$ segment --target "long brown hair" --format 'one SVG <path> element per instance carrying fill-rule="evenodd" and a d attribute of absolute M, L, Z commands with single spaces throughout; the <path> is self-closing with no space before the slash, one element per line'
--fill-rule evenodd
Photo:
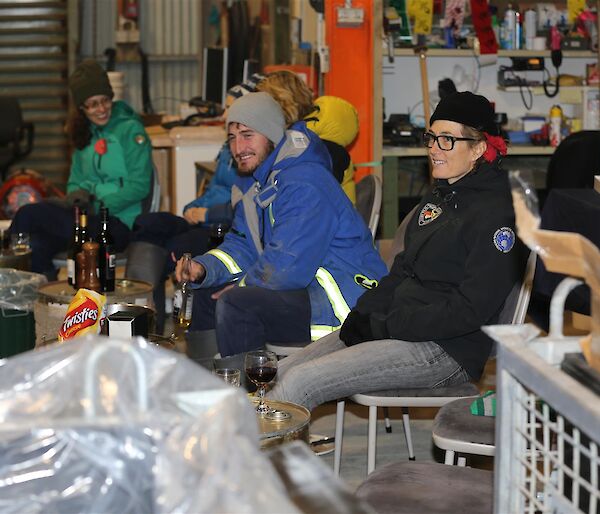
<path fill-rule="evenodd" d="M 71 142 L 77 150 L 81 150 L 90 144 L 91 138 L 92 136 L 90 128 L 90 122 L 82 110 L 83 109 L 70 106 L 67 122 L 67 134 Z"/>

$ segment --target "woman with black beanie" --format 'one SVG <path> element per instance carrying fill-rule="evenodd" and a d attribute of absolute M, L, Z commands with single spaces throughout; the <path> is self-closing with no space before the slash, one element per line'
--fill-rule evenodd
<path fill-rule="evenodd" d="M 395 388 L 430 388 L 448 386 L 479 379 L 493 343 L 481 330 L 480 326 L 495 323 L 506 299 L 514 284 L 522 279 L 524 260 L 514 227 L 514 214 L 507 174 L 501 168 L 501 157 L 506 154 L 506 144 L 498 134 L 492 106 L 485 97 L 467 92 L 450 94 L 441 100 L 430 120 L 430 127 L 424 134 L 423 143 L 429 150 L 434 184 L 419 204 L 408 224 L 402 252 L 397 255 L 389 274 L 381 280 L 379 286 L 363 294 L 339 331 L 325 337 L 280 362 L 278 382 L 268 397 L 302 404 L 311 409 L 324 402 L 362 393 Z"/>

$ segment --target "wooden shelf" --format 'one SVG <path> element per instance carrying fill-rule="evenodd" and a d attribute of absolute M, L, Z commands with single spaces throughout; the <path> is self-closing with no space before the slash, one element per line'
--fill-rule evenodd
<path fill-rule="evenodd" d="M 553 155 L 555 148 L 550 146 L 516 145 L 508 146 L 508 156 L 536 156 Z M 423 147 L 395 146 L 384 146 L 382 153 L 383 157 L 427 157 L 427 149 Z"/>
<path fill-rule="evenodd" d="M 480 54 L 473 49 L 456 49 L 434 48 L 429 48 L 426 53 L 427 57 L 479 57 Z M 522 57 L 550 57 L 550 50 L 498 50 L 497 58 Z M 597 54 L 589 50 L 562 50 L 563 58 L 580 58 L 597 59 Z M 416 56 L 415 52 L 413 48 L 394 48 L 394 56 L 405 57 Z M 387 50 L 383 49 L 383 54 L 384 58 L 388 55 Z"/>

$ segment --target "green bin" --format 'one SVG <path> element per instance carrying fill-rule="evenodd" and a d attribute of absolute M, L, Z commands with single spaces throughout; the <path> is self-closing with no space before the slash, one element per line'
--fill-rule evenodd
<path fill-rule="evenodd" d="M 35 348 L 35 327 L 33 309 L 33 303 L 37 295 L 37 289 L 47 281 L 43 275 L 3 267 L 0 271 L 0 358 L 5 358 Z"/>
<path fill-rule="evenodd" d="M 33 312 L 21 311 L 13 309 L 0 309 L 0 358 L 5 358 L 26 351 L 33 349 L 35 345 L 35 326 Z"/>

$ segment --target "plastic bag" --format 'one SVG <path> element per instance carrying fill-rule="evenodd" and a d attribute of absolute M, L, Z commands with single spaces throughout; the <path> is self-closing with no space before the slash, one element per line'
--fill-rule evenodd
<path fill-rule="evenodd" d="M 281 481 L 260 449 L 255 411 L 243 391 L 229 386 L 182 355 L 155 346 L 140 338 L 130 342 L 120 342 L 97 336 L 89 336 L 26 353 L 0 362 L 0 511 L 4 513 L 36 512 L 85 513 L 110 512 L 128 513 L 169 512 L 191 513 L 248 512 L 296 512 Z"/>
<path fill-rule="evenodd" d="M 0 308 L 24 311 L 32 311 L 39 287 L 47 282 L 46 276 L 40 274 L 18 270 L 10 268 L 0 269 Z"/>

